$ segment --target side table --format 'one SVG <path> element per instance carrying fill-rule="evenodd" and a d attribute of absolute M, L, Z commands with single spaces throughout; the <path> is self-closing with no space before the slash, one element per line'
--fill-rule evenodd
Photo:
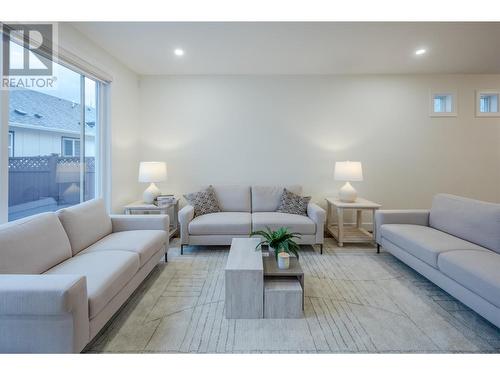
<path fill-rule="evenodd" d="M 351 203 L 342 202 L 337 198 L 327 198 L 327 230 L 337 241 L 340 248 L 346 243 L 371 243 L 375 244 L 375 213 L 381 206 L 381 205 L 359 197 L 355 202 Z M 372 212 L 373 222 L 373 233 L 371 233 L 362 227 L 362 210 L 368 210 Z M 344 225 L 344 210 L 350 209 L 356 211 L 356 225 Z M 333 222 L 332 217 L 333 210 L 336 212 L 337 220 L 336 224 Z"/>
<path fill-rule="evenodd" d="M 150 204 L 139 201 L 134 202 L 125 206 L 124 209 L 124 213 L 128 215 L 139 214 L 164 214 L 169 215 L 170 222 L 169 235 L 169 239 L 176 235 L 179 227 L 178 223 L 179 201 L 176 197 L 175 201 L 168 205 L 163 207 L 159 207 L 154 204 Z"/>

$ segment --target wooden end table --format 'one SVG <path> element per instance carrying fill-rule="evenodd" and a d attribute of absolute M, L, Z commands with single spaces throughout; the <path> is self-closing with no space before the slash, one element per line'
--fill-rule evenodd
<path fill-rule="evenodd" d="M 381 205 L 359 197 L 355 202 L 351 203 L 342 202 L 337 198 L 327 198 L 327 230 L 337 241 L 340 248 L 346 243 L 371 243 L 375 245 L 375 213 L 381 206 Z M 362 210 L 367 210 L 372 211 L 373 223 L 373 233 L 371 233 L 362 227 Z M 356 210 L 356 225 L 344 225 L 344 209 Z M 333 222 L 332 215 L 335 210 L 338 222 Z"/>
<path fill-rule="evenodd" d="M 179 200 L 177 197 L 174 202 L 171 203 L 166 206 L 160 207 L 154 204 L 150 204 L 139 201 L 134 202 L 125 206 L 124 207 L 124 212 L 126 215 L 141 214 L 162 214 L 169 215 L 170 222 L 169 235 L 169 239 L 173 237 L 178 231 L 178 220 L 179 204 Z"/>

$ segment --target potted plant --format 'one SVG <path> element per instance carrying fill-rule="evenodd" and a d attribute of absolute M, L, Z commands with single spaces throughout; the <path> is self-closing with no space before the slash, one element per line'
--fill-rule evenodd
<path fill-rule="evenodd" d="M 289 268 L 289 260 L 290 254 L 292 254 L 299 258 L 298 251 L 300 246 L 293 240 L 301 237 L 299 233 L 289 232 L 287 228 L 282 227 L 275 231 L 273 231 L 268 227 L 264 230 L 252 232 L 250 236 L 259 236 L 264 239 L 258 244 L 256 248 L 262 245 L 268 245 L 270 249 L 274 251 L 274 252 L 279 269 L 285 269 Z"/>

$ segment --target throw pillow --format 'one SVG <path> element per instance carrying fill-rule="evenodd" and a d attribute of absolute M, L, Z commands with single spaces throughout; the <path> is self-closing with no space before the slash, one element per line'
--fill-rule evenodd
<path fill-rule="evenodd" d="M 278 212 L 301 215 L 307 216 L 307 208 L 308 204 L 312 197 L 303 197 L 294 193 L 290 191 L 285 188 L 281 196 L 279 205 L 276 212 Z"/>
<path fill-rule="evenodd" d="M 215 192 L 212 186 L 210 186 L 206 189 L 201 191 L 188 194 L 184 195 L 185 199 L 194 207 L 194 213 L 195 217 L 198 216 L 211 213 L 219 212 L 221 211 L 218 200 L 216 196 Z"/>

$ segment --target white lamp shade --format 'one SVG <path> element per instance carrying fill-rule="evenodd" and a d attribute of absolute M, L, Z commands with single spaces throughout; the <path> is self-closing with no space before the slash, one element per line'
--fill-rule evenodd
<path fill-rule="evenodd" d="M 363 181 L 362 167 L 361 162 L 344 161 L 342 162 L 336 162 L 335 165 L 334 175 L 334 179 L 340 181 Z"/>
<path fill-rule="evenodd" d="M 167 167 L 165 162 L 141 162 L 139 170 L 139 182 L 161 182 L 167 180 Z"/>

